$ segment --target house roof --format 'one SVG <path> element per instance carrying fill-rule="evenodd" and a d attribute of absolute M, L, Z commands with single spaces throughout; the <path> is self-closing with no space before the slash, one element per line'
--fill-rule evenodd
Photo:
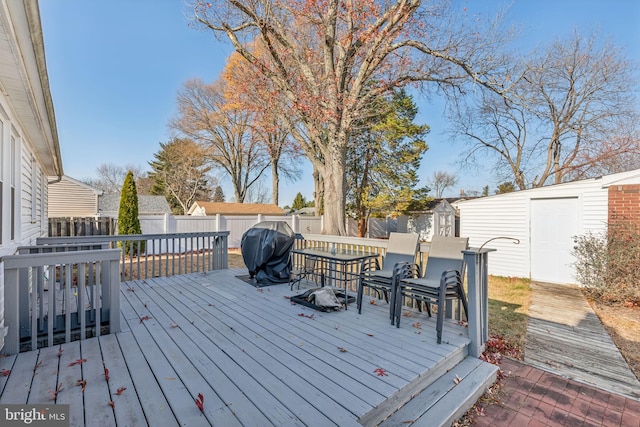
<path fill-rule="evenodd" d="M 204 208 L 206 215 L 214 215 L 218 214 L 227 215 L 254 215 L 258 214 L 277 215 L 283 215 L 285 214 L 284 210 L 274 204 L 262 204 L 240 203 L 216 202 L 196 201 L 189 210 L 190 214 L 197 207 Z"/>
<path fill-rule="evenodd" d="M 291 215 L 297 215 L 314 216 L 315 214 L 315 207 L 305 207 L 292 212 L 291 211 Z"/>
<path fill-rule="evenodd" d="M 0 85 L 12 104 L 28 140 L 32 145 L 46 175 L 59 177 L 63 176 L 62 160 L 46 66 L 43 37 L 37 0 L 3 2 L 0 10 Z"/>
<path fill-rule="evenodd" d="M 67 175 L 63 175 L 61 179 L 61 181 L 66 181 L 73 184 L 87 189 L 88 190 L 92 191 L 97 195 L 101 195 L 105 192 L 102 190 L 97 188 L 78 180 L 71 177 Z M 53 186 L 60 185 L 59 181 L 58 183 L 52 183 L 51 185 Z"/>
<path fill-rule="evenodd" d="M 160 195 L 138 195 L 138 214 L 141 215 L 164 214 L 170 214 L 171 210 L 165 197 Z M 114 194 L 104 194 L 98 197 L 98 209 L 101 215 L 106 215 L 117 216 L 119 211 L 120 199 L 120 193 Z"/>

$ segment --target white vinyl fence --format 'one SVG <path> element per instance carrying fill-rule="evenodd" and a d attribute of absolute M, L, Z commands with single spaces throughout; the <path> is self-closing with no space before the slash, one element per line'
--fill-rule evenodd
<path fill-rule="evenodd" d="M 256 224 L 263 221 L 280 221 L 287 222 L 296 233 L 309 234 L 321 234 L 323 217 L 314 217 L 293 215 L 289 216 L 273 216 L 261 215 L 239 216 L 226 216 L 220 215 L 204 217 L 200 216 L 176 216 L 168 214 L 164 215 L 143 215 L 139 217 L 143 234 L 184 233 L 218 231 L 229 231 L 228 248 L 240 248 L 241 239 L 244 232 Z M 369 219 L 367 238 L 387 238 L 389 233 L 397 230 L 397 220 L 391 219 Z M 348 235 L 353 237 L 357 236 L 357 222 L 353 219 L 348 219 L 347 224 Z"/>

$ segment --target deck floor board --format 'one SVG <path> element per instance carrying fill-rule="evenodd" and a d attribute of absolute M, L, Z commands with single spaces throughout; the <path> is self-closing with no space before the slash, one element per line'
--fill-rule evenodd
<path fill-rule="evenodd" d="M 435 320 L 414 311 L 399 330 L 390 324 L 387 303 L 368 304 L 359 315 L 354 303 L 345 311 L 322 313 L 290 302 L 288 298 L 303 291 L 291 291 L 287 284 L 256 288 L 235 277 L 247 271 L 235 269 L 124 282 L 121 286 L 121 332 L 24 353 L 0 359 L 0 369 L 12 370 L 8 376 L 0 376 L 0 403 L 49 403 L 49 391 L 61 384 L 62 388 L 55 402 L 71 404 L 71 426 L 122 425 L 328 426 L 357 426 L 360 418 L 409 386 L 413 390 L 415 385 L 453 354 L 458 357 L 468 344 L 465 327 L 449 321 L 445 327 L 443 344 L 436 345 Z M 204 397 L 204 414 L 194 404 L 200 392 Z M 87 380 L 84 394 L 78 381 Z M 109 381 L 105 381 L 104 368 L 109 369 Z M 119 388 L 125 388 L 121 395 L 115 394 Z"/>

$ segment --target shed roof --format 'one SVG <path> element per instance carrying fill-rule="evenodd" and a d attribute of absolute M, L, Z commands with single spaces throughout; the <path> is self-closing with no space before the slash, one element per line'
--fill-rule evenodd
<path fill-rule="evenodd" d="M 139 215 L 166 214 L 170 214 L 171 210 L 165 197 L 160 195 L 138 195 L 138 211 Z M 98 197 L 98 206 L 99 212 L 103 215 L 117 215 L 119 211 L 120 200 L 120 196 L 119 192 L 114 194 L 104 194 Z"/>
<path fill-rule="evenodd" d="M 258 214 L 275 215 L 283 215 L 285 214 L 284 210 L 274 204 L 263 204 L 241 203 L 217 202 L 196 201 L 189 210 L 190 214 L 197 207 L 204 208 L 206 215 L 214 215 L 218 214 L 227 215 L 254 215 Z"/>

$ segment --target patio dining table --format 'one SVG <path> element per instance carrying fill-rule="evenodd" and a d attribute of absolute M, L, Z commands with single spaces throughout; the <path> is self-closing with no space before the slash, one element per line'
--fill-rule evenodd
<path fill-rule="evenodd" d="M 339 288 L 344 287 L 344 302 L 346 311 L 349 302 L 348 287 L 351 282 L 358 279 L 362 262 L 368 259 L 380 256 L 375 252 L 348 249 L 322 248 L 300 248 L 291 250 L 292 253 L 301 255 L 308 258 L 314 258 L 320 262 L 322 270 L 322 286 L 327 285 Z"/>

